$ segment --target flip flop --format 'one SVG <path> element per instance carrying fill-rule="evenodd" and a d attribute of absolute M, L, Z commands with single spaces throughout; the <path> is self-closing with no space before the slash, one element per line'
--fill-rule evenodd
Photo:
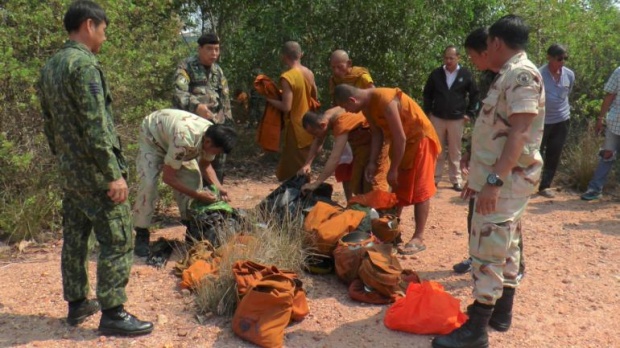
<path fill-rule="evenodd" d="M 423 251 L 426 250 L 426 246 L 423 244 L 408 243 L 403 246 L 403 247 L 398 249 L 398 253 L 402 255 L 412 255 Z"/>

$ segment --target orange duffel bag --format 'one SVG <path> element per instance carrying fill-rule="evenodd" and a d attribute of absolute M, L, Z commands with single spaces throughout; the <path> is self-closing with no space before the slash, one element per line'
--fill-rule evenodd
<path fill-rule="evenodd" d="M 365 248 L 373 246 L 378 241 L 371 235 L 364 232 L 353 232 L 343 236 L 338 242 L 337 246 L 333 253 L 336 274 L 341 280 L 347 284 L 349 284 L 358 277 L 358 272 L 365 252 Z"/>
<path fill-rule="evenodd" d="M 318 202 L 308 214 L 304 221 L 304 230 L 310 234 L 309 238 L 319 254 L 330 255 L 341 237 L 357 228 L 366 215 L 365 212 L 349 209 L 345 210 L 328 204 L 323 202 Z"/>
<path fill-rule="evenodd" d="M 293 312 L 294 295 L 296 286 L 292 279 L 282 274 L 267 275 L 257 282 L 253 288 L 249 289 L 238 305 L 232 320 L 232 330 L 240 337 L 262 347 L 282 347 L 284 337 L 284 330 L 289 323 Z"/>
<path fill-rule="evenodd" d="M 390 243 L 394 241 L 400 234 L 399 226 L 400 222 L 400 218 L 395 215 L 390 214 L 386 214 L 378 218 L 371 220 L 371 230 L 374 236 L 375 236 L 382 242 L 386 243 Z"/>
<path fill-rule="evenodd" d="M 395 298 L 404 295 L 404 290 L 400 287 L 401 279 L 401 275 L 403 270 L 396 256 L 392 254 L 392 244 L 380 244 L 366 249 L 366 253 L 362 261 L 359 271 L 359 276 L 365 285 L 384 296 Z"/>

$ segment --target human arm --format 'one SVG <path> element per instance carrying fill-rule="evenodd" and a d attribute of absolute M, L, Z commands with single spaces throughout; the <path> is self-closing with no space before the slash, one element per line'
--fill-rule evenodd
<path fill-rule="evenodd" d="M 298 172 L 299 175 L 309 174 L 311 171 L 311 166 L 317 154 L 321 152 L 325 140 L 325 136 L 321 138 L 315 138 L 312 143 L 309 150 L 308 155 L 304 164 Z"/>
<path fill-rule="evenodd" d="M 374 180 L 377 168 L 377 162 L 381 149 L 384 140 L 384 136 L 382 130 L 378 127 L 368 118 L 371 131 L 371 143 L 369 159 L 367 164 L 365 168 L 365 180 L 372 183 Z"/>
<path fill-rule="evenodd" d="M 178 108 L 186 111 L 191 112 L 208 119 L 209 114 L 206 113 L 209 111 L 207 105 L 201 104 L 198 98 L 190 92 L 190 83 L 191 79 L 188 71 L 186 62 L 182 62 L 177 68 L 174 75 L 174 86 L 175 88 L 173 96 L 173 105 Z"/>
<path fill-rule="evenodd" d="M 424 113 L 429 116 L 433 113 L 432 112 L 434 97 L 434 93 L 435 87 L 434 82 L 432 76 L 433 74 L 431 73 L 427 80 L 423 90 L 423 105 L 422 105 Z"/>
<path fill-rule="evenodd" d="M 398 100 L 394 99 L 388 105 L 383 116 L 385 117 L 392 136 L 391 139 L 391 149 L 390 166 L 387 178 L 390 185 L 394 188 L 398 186 L 397 180 L 398 176 L 398 170 L 405 152 L 406 138 L 402 123 L 400 119 Z"/>
<path fill-rule="evenodd" d="M 232 116 L 231 103 L 228 83 L 226 78 L 223 72 L 219 66 L 218 67 L 220 72 L 219 76 L 221 77 L 219 87 L 219 95 L 221 102 L 222 109 L 219 111 L 223 113 L 224 119 L 232 120 Z"/>
<path fill-rule="evenodd" d="M 597 134 L 600 134 L 603 130 L 603 123 L 604 119 L 608 112 L 611 105 L 614 101 L 616 97 L 616 93 L 607 93 L 603 100 L 599 116 L 598 116 L 596 125 L 595 130 Z"/>
<path fill-rule="evenodd" d="M 266 98 L 267 101 L 279 110 L 285 113 L 289 113 L 292 107 L 292 102 L 293 96 L 291 87 L 287 80 L 281 78 L 282 94 L 281 100 L 274 99 L 270 98 Z"/>
<path fill-rule="evenodd" d="M 493 169 L 493 173 L 497 174 L 501 179 L 505 181 L 511 173 L 512 169 L 517 166 L 517 162 L 523 151 L 524 145 L 529 138 L 530 130 L 533 121 L 537 114 L 523 113 L 518 113 L 510 116 L 509 119 L 511 126 L 508 130 L 507 138 L 502 152 Z M 501 187 L 485 184 L 482 188 L 478 196 L 476 210 L 479 214 L 486 215 L 495 211 Z"/>
<path fill-rule="evenodd" d="M 334 145 L 329 157 L 322 171 L 319 175 L 316 180 L 311 183 L 305 184 L 302 188 L 303 191 L 311 191 L 315 189 L 322 183 L 330 177 L 335 171 L 338 165 L 339 161 L 346 146 L 348 139 L 348 134 L 346 133 L 336 137 L 334 140 Z"/>
<path fill-rule="evenodd" d="M 163 172 L 162 177 L 163 182 L 179 192 L 200 201 L 209 202 L 214 202 L 218 199 L 212 192 L 208 191 L 199 191 L 189 188 L 182 183 L 177 176 L 178 170 L 169 165 L 164 164 L 162 172 Z"/>
<path fill-rule="evenodd" d="M 227 202 L 231 201 L 227 191 L 223 186 L 219 180 L 211 162 L 202 157 L 198 160 L 199 167 L 203 176 L 208 182 L 216 187 L 220 194 L 220 198 Z"/>
<path fill-rule="evenodd" d="M 475 81 L 475 80 L 471 74 L 469 74 L 470 83 L 468 90 L 468 105 L 465 116 L 467 120 L 474 119 L 476 115 L 479 102 L 479 89 Z"/>

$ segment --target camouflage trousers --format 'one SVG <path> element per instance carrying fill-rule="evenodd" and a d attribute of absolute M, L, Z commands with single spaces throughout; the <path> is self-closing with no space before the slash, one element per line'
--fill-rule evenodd
<path fill-rule="evenodd" d="M 135 227 L 146 228 L 150 227 L 152 218 L 154 213 L 158 196 L 158 181 L 164 164 L 164 160 L 166 153 L 163 149 L 152 141 L 151 137 L 147 134 L 147 130 L 142 129 L 140 133 L 139 148 L 139 153 L 137 159 L 137 173 L 139 185 L 135 203 L 133 207 L 133 221 Z M 197 160 L 183 162 L 182 166 L 176 173 L 176 177 L 182 184 L 191 189 L 196 190 L 202 188 L 202 178 Z M 191 197 L 183 194 L 173 189 L 173 195 L 180 211 L 181 219 L 188 219 L 187 212 Z"/>
<path fill-rule="evenodd" d="M 474 212 L 472 220 L 472 227 L 469 242 L 469 249 L 472 260 L 472 274 L 474 282 L 474 288 L 473 293 L 476 300 L 481 303 L 492 305 L 500 298 L 504 287 L 516 288 L 518 284 L 517 278 L 520 262 L 520 247 L 522 228 L 521 219 L 530 197 L 522 198 L 498 199 L 496 210 L 493 214 L 483 215 Z"/>
<path fill-rule="evenodd" d="M 93 231 L 100 247 L 97 266 L 97 286 L 96 291 L 97 297 L 103 309 L 115 307 L 124 303 L 127 299 L 125 291 L 133 261 L 133 239 L 129 207 L 128 203 L 116 204 L 110 200 L 105 191 L 87 192 L 73 192 L 65 191 L 62 208 L 63 220 L 63 243 L 61 261 L 61 267 L 63 283 L 63 293 L 65 301 L 74 301 L 86 298 L 89 292 L 88 267 L 89 250 L 88 243 L 89 237 Z"/>

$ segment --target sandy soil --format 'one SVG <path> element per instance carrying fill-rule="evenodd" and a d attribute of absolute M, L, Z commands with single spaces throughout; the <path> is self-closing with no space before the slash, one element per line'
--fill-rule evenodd
<path fill-rule="evenodd" d="M 618 332 L 614 324 L 620 322 L 620 221 L 620 210 L 616 197 L 590 203 L 580 201 L 577 193 L 562 192 L 553 200 L 537 197 L 532 199 L 525 220 L 525 252 L 527 263 L 527 273 L 517 295 L 512 329 L 504 334 L 490 330 L 490 342 L 492 347 L 620 347 Z M 183 295 L 177 285 L 178 279 L 170 272 L 179 255 L 174 255 L 163 271 L 146 266 L 143 259 L 136 259 L 127 290 L 129 298 L 126 308 L 140 318 L 155 321 L 156 327 L 152 335 L 134 338 L 103 337 L 97 334 L 99 315 L 95 315 L 76 329 L 65 324 L 66 304 L 62 298 L 60 260 L 61 241 L 53 243 L 27 246 L 22 252 L 14 251 L 0 260 L 0 347 L 251 347 L 232 333 L 229 319 L 211 316 L 197 317 L 191 296 Z M 292 347 L 430 347 L 431 336 L 421 336 L 391 331 L 382 324 L 387 307 L 361 304 L 350 300 L 343 285 L 333 276 L 315 276 L 304 274 L 313 283 L 308 292 L 311 313 L 303 322 L 287 327 L 285 345 Z M 401 260 L 403 266 L 417 271 L 423 279 L 438 281 L 465 306 L 471 302 L 471 281 L 469 275 L 455 275 L 450 268 L 466 256 L 466 222 L 467 206 L 445 181 L 433 201 L 426 239 L 428 250 Z M 248 167 L 233 170 L 238 175 L 227 180 L 235 203 L 240 208 L 251 208 L 278 185 L 269 166 L 264 166 L 265 179 L 250 179 Z M 152 241 L 161 236 L 181 238 L 184 230 L 180 226 L 159 230 L 152 235 Z M 410 237 L 412 230 L 412 208 L 404 210 L 404 237 Z M 90 264 L 91 280 L 95 284 L 96 261 L 92 258 Z M 339 190 L 336 198 L 343 199 Z"/>

